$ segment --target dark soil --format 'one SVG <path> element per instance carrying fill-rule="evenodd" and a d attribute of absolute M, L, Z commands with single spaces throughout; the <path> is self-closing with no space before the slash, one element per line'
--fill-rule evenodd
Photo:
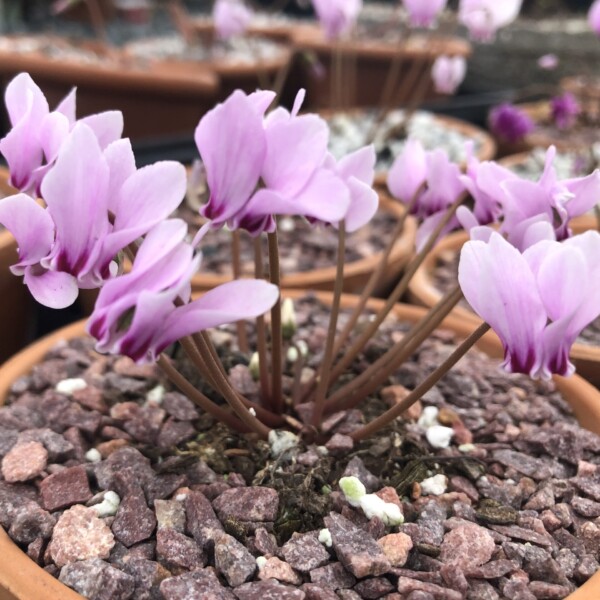
<path fill-rule="evenodd" d="M 444 293 L 449 291 L 456 285 L 458 272 L 459 254 L 450 251 L 445 253 L 440 254 L 436 267 L 431 275 L 435 287 Z M 577 340 L 578 343 L 596 346 L 600 346 L 600 316 L 583 330 Z M 465 309 L 472 310 L 470 306 L 466 300 L 462 300 L 459 305 Z"/>
<path fill-rule="evenodd" d="M 424 427 L 416 423 L 421 407 L 373 439 L 351 447 L 347 434 L 412 388 L 453 349 L 453 334 L 439 332 L 392 378 L 380 397 L 370 398 L 361 411 L 353 410 L 330 416 L 326 429 L 332 437 L 324 447 L 302 442 L 273 459 L 268 445 L 230 432 L 201 413 L 178 392 L 157 393 L 157 384 L 170 389 L 154 366 L 136 367 L 127 360 L 96 356 L 88 339 L 59 344 L 32 373 L 15 381 L 8 406 L 0 409 L 2 472 L 0 480 L 0 523 L 31 559 L 87 597 L 96 600 L 230 598 L 441 600 L 479 599 L 563 599 L 597 570 L 600 547 L 600 438 L 578 427 L 568 406 L 550 385 L 499 372 L 496 362 L 473 351 L 423 399 L 423 404 L 439 408 L 438 420 L 455 432 L 449 449 L 434 449 L 424 437 Z M 402 507 L 406 523 L 393 531 L 376 518 L 369 521 L 345 502 L 336 485 L 342 474 L 358 476 L 369 490 Z M 315 300 L 297 302 L 299 334 L 309 347 L 308 369 L 318 366 L 327 317 Z M 246 366 L 247 358 L 235 351 L 231 329 L 215 333 L 215 340 L 229 367 L 233 384 L 251 398 L 258 392 Z M 352 367 L 357 372 L 387 348 L 406 327 L 389 319 L 382 335 Z M 101 502 L 108 491 L 116 492 L 122 501 L 114 516 L 88 508 Z M 88 386 L 69 395 L 55 390 L 64 379 L 82 377 Z M 428 478 L 442 474 L 442 488 L 427 496 Z M 330 549 L 316 540 L 322 527 L 328 527 L 333 543 Z"/>

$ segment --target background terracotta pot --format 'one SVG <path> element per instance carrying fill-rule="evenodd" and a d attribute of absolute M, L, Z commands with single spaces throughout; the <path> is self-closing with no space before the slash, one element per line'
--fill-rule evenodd
<path fill-rule="evenodd" d="M 375 291 L 375 295 L 383 294 L 392 285 L 396 282 L 413 251 L 416 232 L 416 222 L 411 218 L 407 218 L 404 233 L 397 241 L 388 262 L 388 268 L 383 279 Z M 333 290 L 336 274 L 336 266 L 333 264 L 328 267 L 305 272 L 287 273 L 282 273 L 282 288 L 287 289 L 320 290 Z M 364 287 L 369 277 L 378 264 L 381 253 L 373 255 L 345 265 L 344 274 L 344 293 L 360 293 Z M 200 271 L 192 280 L 192 291 L 205 291 L 231 280 L 232 276 L 212 274 Z M 404 210 L 401 204 L 380 193 L 380 210 L 384 210 L 398 218 L 403 215 Z"/>
<path fill-rule="evenodd" d="M 412 279 L 409 288 L 409 298 L 415 303 L 429 307 L 435 305 L 442 297 L 442 292 L 436 285 L 433 274 L 440 257 L 444 254 L 457 254 L 469 237 L 463 230 L 447 236 L 438 243 L 427 257 Z M 600 347 L 576 342 L 572 348 L 571 357 L 577 369 L 577 373 L 595 385 L 600 387 Z M 596 220 L 593 216 L 587 215 L 575 219 L 570 223 L 574 233 L 581 233 L 585 231 L 598 228 Z M 458 305 L 452 313 L 472 326 L 476 326 L 481 323 L 481 319 L 469 309 Z"/>
<path fill-rule="evenodd" d="M 392 64 L 398 56 L 402 59 L 399 79 L 399 87 L 403 79 L 407 78 L 416 62 L 421 62 L 424 68 L 427 62 L 431 65 L 432 58 L 439 55 L 460 56 L 468 57 L 472 51 L 469 42 L 459 38 L 431 38 L 412 36 L 407 43 L 396 44 L 374 39 L 354 39 L 332 42 L 326 39 L 319 25 L 296 26 L 292 36 L 292 41 L 298 53 L 313 54 L 323 68 L 317 70 L 308 66 L 315 61 L 305 61 L 303 85 L 307 90 L 307 107 L 328 108 L 337 108 L 333 101 L 331 79 L 331 75 L 338 53 L 342 63 L 343 75 L 344 106 L 378 106 Z M 429 83 L 422 101 L 434 98 L 433 83 Z"/>
<path fill-rule="evenodd" d="M 25 345 L 28 336 L 34 325 L 34 305 L 30 295 L 21 278 L 14 275 L 10 272 L 9 267 L 18 262 L 17 246 L 14 237 L 4 229 L 0 234 L 0 321 L 2 325 L 2 334 L 0 338 L 0 362 L 6 360 Z M 8 184 L 9 174 L 5 168 L 0 167 L 0 193 L 2 197 L 14 194 L 17 191 Z"/>
<path fill-rule="evenodd" d="M 44 92 L 51 106 L 55 106 L 73 87 L 77 86 L 77 107 L 79 117 L 107 110 L 120 110 L 124 113 L 125 125 L 125 135 L 135 140 L 169 135 L 186 134 L 191 136 L 201 116 L 214 106 L 219 96 L 220 80 L 217 74 L 204 65 L 156 62 L 140 65 L 134 64 L 116 48 L 107 49 L 91 42 L 79 44 L 81 48 L 99 57 L 98 62 L 83 62 L 79 60 L 51 57 L 41 51 L 21 52 L 6 45 L 0 46 L 0 75 L 6 84 L 10 78 L 23 71 L 28 72 Z M 72 45 L 66 40 L 59 38 L 47 38 L 67 51 Z M 16 36 L 11 40 L 38 39 L 34 36 L 20 37 Z"/>
<path fill-rule="evenodd" d="M 0 527 L 0 600 L 82 600 L 82 596 L 65 586 L 35 563 L 15 545 L 5 532 Z M 84 335 L 84 322 L 78 322 L 40 340 L 13 358 L 0 369 L 0 404 L 4 403 L 13 381 L 29 372 L 36 364 L 40 362 L 49 350 L 60 341 L 69 340 Z M 575 376 L 568 379 L 556 378 L 557 385 L 562 394 L 571 404 L 580 422 L 593 431 L 600 432 L 600 392 L 579 377 Z M 600 595 L 600 573 L 597 573 L 577 591 L 569 596 L 567 600 L 597 600 Z M 467 337 L 474 328 L 453 316 L 448 316 L 443 323 L 443 328 L 452 330 L 461 337 Z M 418 320 L 424 313 L 424 309 L 412 306 L 397 305 L 395 313 L 398 318 L 411 322 Z M 498 342 L 492 337 L 486 335 L 478 344 L 481 350 L 494 356 L 498 354 L 499 349 Z M 342 306 L 351 307 L 356 301 L 355 297 L 343 296 Z M 324 302 L 331 302 L 331 294 L 319 292 L 318 297 Z M 375 310 L 382 305 L 382 301 L 372 300 L 368 306 Z M 303 291 L 291 291 L 291 297 L 300 297 Z"/>
<path fill-rule="evenodd" d="M 223 100 L 238 88 L 248 93 L 254 92 L 258 88 L 267 89 L 274 86 L 274 82 L 281 76 L 285 76 L 292 57 L 292 51 L 287 45 L 279 44 L 279 51 L 272 57 L 258 61 L 238 62 L 220 59 L 215 59 L 208 61 L 198 61 L 170 59 L 160 60 L 143 60 L 136 58 L 135 43 L 124 46 L 124 53 L 132 63 L 138 64 L 140 68 L 158 66 L 168 71 L 172 68 L 180 71 L 193 73 L 198 69 L 214 73 L 219 80 L 219 89 L 216 101 Z"/>

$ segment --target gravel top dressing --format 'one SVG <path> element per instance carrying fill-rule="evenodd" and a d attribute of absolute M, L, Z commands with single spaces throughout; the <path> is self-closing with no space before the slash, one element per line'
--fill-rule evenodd
<path fill-rule="evenodd" d="M 95 355 L 87 338 L 59 345 L 31 373 L 15 381 L 7 406 L 0 409 L 0 521 L 13 539 L 35 562 L 86 597 L 96 600 L 220 598 L 224 599 L 334 599 L 385 598 L 389 600 L 562 599 L 599 569 L 600 533 L 600 438 L 580 428 L 561 396 L 550 385 L 499 372 L 496 361 L 472 351 L 405 416 L 375 438 L 353 445 L 349 432 L 400 399 L 454 349 L 453 335 L 441 330 L 393 377 L 379 396 L 369 399 L 361 408 L 330 415 L 325 424 L 327 439 L 293 443 L 285 451 L 232 433 L 199 411 L 185 396 L 168 388 L 154 366 L 138 367 L 126 359 Z M 401 507 L 406 523 L 392 528 L 348 505 L 337 484 L 341 475 L 356 475 L 369 491 Z M 328 318 L 320 305 L 309 297 L 295 304 L 299 328 L 295 337 L 308 345 L 308 370 L 317 367 Z M 232 328 L 215 331 L 214 339 L 235 387 L 252 400 L 259 392 L 242 355 L 233 348 Z M 358 373 L 402 334 L 406 327 L 389 318 L 381 335 L 352 366 Z M 310 407 L 298 406 L 299 422 Z"/>

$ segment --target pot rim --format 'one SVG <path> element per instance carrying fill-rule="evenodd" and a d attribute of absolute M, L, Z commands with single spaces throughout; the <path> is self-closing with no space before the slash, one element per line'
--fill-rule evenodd
<path fill-rule="evenodd" d="M 60 82 L 70 86 L 84 85 L 104 89 L 148 91 L 164 91 L 170 95 L 175 94 L 191 95 L 198 94 L 213 96 L 217 94 L 220 86 L 220 78 L 214 69 L 200 63 L 194 63 L 194 70 L 173 68 L 173 65 L 158 61 L 146 63 L 145 68 L 128 68 L 126 54 L 120 49 L 113 48 L 112 52 L 120 59 L 114 64 L 92 64 L 73 61 L 62 61 L 53 59 L 36 50 L 24 54 L 9 50 L 0 50 L 0 73 L 11 74 L 26 71 L 35 78 Z M 25 36 L 13 35 L 12 39 L 23 37 L 36 37 L 29 34 Z M 97 44 L 90 43 L 90 47 L 97 47 Z"/>
<path fill-rule="evenodd" d="M 4 560 L 10 563 L 11 569 L 0 569 L 0 590 L 6 591 L 7 595 L 2 596 L 7 600 L 46 600 L 50 598 L 59 598 L 63 600 L 83 600 L 83 597 L 63 584 L 31 560 L 9 537 L 0 526 L 0 552 Z M 71 339 L 85 333 L 84 319 L 61 329 L 44 337 L 17 354 L 0 368 L 0 404 L 3 404 L 13 382 L 26 373 L 45 356 L 49 350 L 59 342 Z M 600 391 L 579 377 L 574 376 L 568 379 L 560 378 L 555 379 L 558 389 L 565 395 L 570 395 L 572 402 L 576 397 L 575 405 L 581 405 L 581 411 L 574 406 L 578 418 L 587 425 L 594 418 L 596 426 L 600 431 Z M 571 595 L 565 600 L 592 600 L 600 596 L 600 571 Z M 469 336 L 474 327 L 450 314 L 443 322 L 441 327 L 453 330 L 461 337 Z M 397 304 L 393 312 L 400 318 L 414 320 L 424 313 L 425 309 L 410 305 Z M 500 350 L 498 341 L 493 337 L 483 337 L 477 345 L 484 352 L 493 356 Z M 342 306 L 347 307 L 357 304 L 357 296 L 343 295 Z M 297 298 L 307 293 L 301 290 L 284 291 L 284 295 L 293 298 Z M 323 301 L 331 300 L 332 294 L 327 292 L 310 292 Z M 379 299 L 369 299 L 368 306 L 375 309 L 384 305 L 384 301 Z M 585 420 L 579 415 L 585 415 Z"/>
<path fill-rule="evenodd" d="M 308 289 L 335 281 L 336 275 L 336 266 L 334 265 L 309 271 L 286 274 L 282 274 L 282 288 L 299 288 Z M 404 265 L 413 251 L 414 241 L 417 228 L 416 221 L 410 216 L 406 220 L 403 233 L 397 240 L 388 261 L 388 265 L 399 264 Z M 383 252 L 378 252 L 372 255 L 344 265 L 344 279 L 348 280 L 355 277 L 370 274 L 376 267 Z M 231 281 L 232 274 L 224 275 L 208 273 L 202 273 L 194 276 L 192 280 L 192 285 L 194 290 L 207 289 Z M 399 218 L 404 214 L 404 209 L 401 203 L 391 198 L 383 190 L 377 190 L 379 195 L 380 208 Z"/>
<path fill-rule="evenodd" d="M 436 286 L 432 274 L 436 266 L 438 257 L 445 252 L 457 252 L 469 238 L 468 234 L 461 230 L 447 235 L 437 244 L 427 256 L 413 277 L 409 285 L 409 293 L 414 300 L 428 307 L 435 305 L 444 296 Z M 572 348 L 570 356 L 575 360 L 593 361 L 600 364 L 600 346 L 579 343 L 575 343 Z M 577 234 L 597 227 L 595 217 L 588 214 L 572 219 L 571 224 Z M 460 306 L 453 308 L 453 314 L 476 326 L 482 323 L 481 319 L 472 311 Z"/>
<path fill-rule="evenodd" d="M 337 41 L 328 40 L 320 27 L 316 22 L 297 27 L 292 33 L 291 40 L 296 49 L 303 50 L 307 49 L 323 53 L 330 53 L 335 49 L 345 54 L 362 57 L 387 60 L 400 55 L 406 58 L 423 58 L 443 54 L 447 55 L 469 57 L 473 51 L 472 45 L 465 39 L 455 36 L 438 36 L 433 40 L 422 35 L 412 37 L 421 43 L 408 47 L 404 44 L 385 43 L 378 40 L 344 39 Z"/>

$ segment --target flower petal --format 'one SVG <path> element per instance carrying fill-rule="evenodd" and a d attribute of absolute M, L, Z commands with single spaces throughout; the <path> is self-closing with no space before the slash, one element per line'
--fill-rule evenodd
<path fill-rule="evenodd" d="M 195 132 L 195 140 L 206 169 L 210 200 L 202 211 L 205 216 L 219 224 L 223 224 L 237 213 L 250 198 L 258 183 L 266 151 L 266 139 L 262 121 L 262 115 L 257 112 L 252 101 L 242 92 L 237 90 L 226 101 L 207 113 L 201 120 Z"/>
<path fill-rule="evenodd" d="M 75 277 L 67 273 L 61 272 L 43 270 L 36 267 L 26 267 L 24 275 L 24 282 L 28 287 L 34 298 L 41 304 L 50 308 L 57 309 L 65 308 L 72 305 L 78 297 L 79 289 Z"/>
<path fill-rule="evenodd" d="M 404 147 L 401 153 L 394 162 L 388 174 L 387 185 L 391 194 L 405 204 L 409 204 L 412 199 L 422 185 L 426 182 L 427 174 L 427 166 L 426 153 L 421 143 L 417 140 L 413 138 L 409 138 Z"/>
<path fill-rule="evenodd" d="M 54 166 L 47 174 L 42 183 L 42 194 L 56 227 L 56 241 L 51 255 L 44 265 L 55 270 L 68 272 L 78 277 L 84 275 L 99 248 L 99 243 L 108 231 L 107 193 L 109 176 L 109 170 L 93 131 L 84 124 L 78 123 L 64 144 Z"/>
<path fill-rule="evenodd" d="M 463 247 L 460 257 L 458 279 L 466 299 L 477 314 L 484 320 L 488 322 L 501 339 L 505 349 L 505 360 L 504 365 L 509 371 L 533 374 L 537 373 L 542 360 L 540 342 L 547 318 L 543 303 L 537 291 L 535 278 L 527 262 L 517 249 L 512 246 L 497 233 L 493 233 L 488 244 L 478 241 L 469 241 Z"/>
<path fill-rule="evenodd" d="M 11 268 L 15 274 L 23 274 L 23 268 L 37 263 L 43 258 L 49 254 L 54 240 L 54 224 L 48 212 L 39 205 L 29 196 L 25 194 L 19 194 L 2 199 L 0 203 L 0 223 L 10 231 L 17 241 L 19 256 L 19 262 Z"/>
<path fill-rule="evenodd" d="M 101 149 L 103 150 L 112 143 L 121 138 L 124 126 L 123 114 L 119 111 L 107 111 L 101 113 L 90 115 L 79 120 L 80 123 L 84 123 L 94 131 Z"/>

